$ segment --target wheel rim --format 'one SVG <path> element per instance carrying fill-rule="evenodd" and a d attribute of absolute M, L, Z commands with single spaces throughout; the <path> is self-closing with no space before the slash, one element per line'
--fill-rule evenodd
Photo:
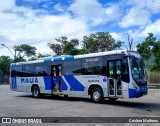
<path fill-rule="evenodd" d="M 93 94 L 93 97 L 94 101 L 99 101 L 101 99 L 101 95 L 99 91 L 95 91 Z"/>
<path fill-rule="evenodd" d="M 34 92 L 34 96 L 37 97 L 39 93 L 37 89 L 35 89 Z"/>

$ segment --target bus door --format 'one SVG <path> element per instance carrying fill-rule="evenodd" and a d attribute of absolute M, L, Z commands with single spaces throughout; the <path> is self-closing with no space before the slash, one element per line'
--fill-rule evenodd
<path fill-rule="evenodd" d="M 107 62 L 107 75 L 109 79 L 108 80 L 109 97 L 122 97 L 122 83 L 121 79 L 122 71 L 122 60 L 111 60 Z"/>
<path fill-rule="evenodd" d="M 53 91 L 53 93 L 61 93 L 62 91 L 62 65 L 55 65 L 51 66 L 52 81 Z"/>

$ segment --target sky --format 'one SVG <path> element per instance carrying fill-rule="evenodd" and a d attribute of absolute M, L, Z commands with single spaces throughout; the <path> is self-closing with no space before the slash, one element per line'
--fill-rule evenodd
<path fill-rule="evenodd" d="M 73 38 L 83 39 L 83 37 L 92 33 L 101 32 L 109 32 L 116 41 L 120 40 L 125 42 L 125 45 L 128 46 L 127 33 L 133 38 L 133 48 L 135 49 L 137 44 L 143 42 L 147 36 L 151 31 L 159 40 L 160 36 L 160 0 L 0 0 L 0 52 L 0 56 L 7 55 L 13 57 L 7 48 L 1 45 L 1 44 L 5 44 L 14 54 L 13 45 L 28 44 L 37 48 L 37 53 L 46 54 L 53 54 L 53 52 L 47 45 L 48 42 L 55 43 L 55 38 L 57 38 L 66 35 L 69 40 Z"/>

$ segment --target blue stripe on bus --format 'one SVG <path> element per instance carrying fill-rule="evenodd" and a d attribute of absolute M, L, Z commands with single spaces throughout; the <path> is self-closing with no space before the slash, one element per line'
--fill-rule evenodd
<path fill-rule="evenodd" d="M 129 98 L 137 98 L 141 96 L 140 93 L 143 92 L 147 92 L 148 91 L 148 87 L 146 86 L 139 86 L 140 90 L 136 91 L 138 90 L 133 89 L 129 89 Z"/>
<path fill-rule="evenodd" d="M 67 90 L 67 85 L 63 79 L 62 80 L 62 90 Z"/>
<path fill-rule="evenodd" d="M 45 90 L 53 90 L 53 84 L 52 86 L 51 76 L 45 76 L 43 77 L 45 84 Z"/>
<path fill-rule="evenodd" d="M 69 90 L 74 91 L 84 91 L 85 88 L 84 87 L 75 77 L 71 75 L 66 75 L 68 76 L 64 76 L 68 83 L 71 87 L 71 89 Z"/>
<path fill-rule="evenodd" d="M 74 59 L 74 56 L 67 56 L 66 55 L 65 60 L 70 60 Z"/>
<path fill-rule="evenodd" d="M 129 98 L 136 98 L 140 97 L 140 95 L 138 91 L 134 89 L 129 89 Z"/>
<path fill-rule="evenodd" d="M 50 76 L 46 76 L 44 77 L 43 77 L 45 84 L 45 90 L 53 90 L 54 81 L 53 83 L 52 80 L 53 78 Z M 63 79 L 62 80 L 62 90 L 67 90 L 67 86 Z M 55 80 L 58 81 L 59 83 L 59 80 Z M 57 78 L 59 78 L 58 76 Z"/>
<path fill-rule="evenodd" d="M 60 56 L 62 57 L 49 58 L 44 59 L 44 62 L 48 62 L 57 61 L 62 61 L 63 57 L 65 61 L 66 60 L 70 60 L 74 59 L 74 56 Z"/>
<path fill-rule="evenodd" d="M 44 59 L 44 62 L 51 62 L 52 60 L 52 58 L 48 58 Z"/>
<path fill-rule="evenodd" d="M 11 89 L 17 89 L 16 78 L 17 77 L 12 77 L 11 80 Z"/>
<path fill-rule="evenodd" d="M 61 61 L 62 59 L 62 57 L 55 57 L 53 61 Z"/>

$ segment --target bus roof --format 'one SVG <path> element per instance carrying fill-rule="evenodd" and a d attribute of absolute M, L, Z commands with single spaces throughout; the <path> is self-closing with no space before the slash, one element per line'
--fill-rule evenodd
<path fill-rule="evenodd" d="M 134 51 L 122 50 L 116 50 L 112 51 L 102 52 L 94 53 L 79 55 L 74 55 L 76 56 L 68 55 L 64 55 L 56 57 L 49 57 L 42 59 L 40 59 L 32 61 L 21 62 L 13 63 L 10 65 L 15 65 L 28 64 L 37 63 L 50 62 L 57 61 L 68 60 L 77 59 L 84 58 L 95 57 L 99 56 L 112 55 L 119 54 L 132 55 L 139 58 L 141 57 L 138 52 Z"/>

